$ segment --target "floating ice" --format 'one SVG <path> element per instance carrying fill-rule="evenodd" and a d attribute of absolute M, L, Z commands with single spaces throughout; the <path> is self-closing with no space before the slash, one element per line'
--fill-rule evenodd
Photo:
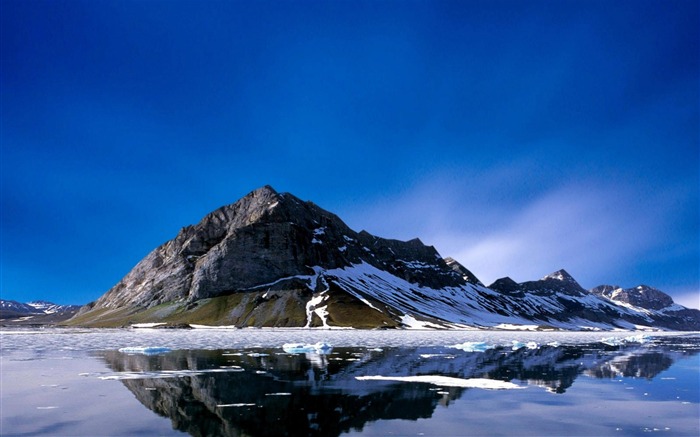
<path fill-rule="evenodd" d="M 467 388 L 476 388 L 497 390 L 512 389 L 519 389 L 526 388 L 510 382 L 481 378 L 473 378 L 467 379 L 450 377 L 439 375 L 419 375 L 417 376 L 366 376 L 356 377 L 357 380 L 391 381 L 404 382 L 410 382 L 427 383 L 439 386 L 443 386 Z"/>
<path fill-rule="evenodd" d="M 489 344 L 485 342 L 466 342 L 461 344 L 456 344 L 448 347 L 462 350 L 466 352 L 483 352 L 490 349 L 494 349 L 496 346 Z"/>
<path fill-rule="evenodd" d="M 140 346 L 138 347 L 128 347 L 120 348 L 119 351 L 120 352 L 128 354 L 158 355 L 159 354 L 167 353 L 172 350 L 166 347 L 146 346 Z"/>
<path fill-rule="evenodd" d="M 638 343 L 642 344 L 646 343 L 650 340 L 650 336 L 643 334 L 632 336 L 622 338 L 620 337 L 607 337 L 599 340 L 602 343 L 611 346 L 619 346 L 623 345 L 627 343 Z"/>
<path fill-rule="evenodd" d="M 631 336 L 624 338 L 625 342 L 632 343 L 647 343 L 651 338 L 650 336 L 643 334 L 638 334 L 640 335 Z"/>
<path fill-rule="evenodd" d="M 619 346 L 623 344 L 624 344 L 624 340 L 622 338 L 616 337 L 608 337 L 601 339 L 599 342 L 610 346 Z"/>
<path fill-rule="evenodd" d="M 529 349 L 536 349 L 540 346 L 535 342 L 533 341 L 525 343 L 516 340 L 512 340 L 512 350 L 517 350 L 525 347 Z"/>
<path fill-rule="evenodd" d="M 319 342 L 315 344 L 295 343 L 287 343 L 282 346 L 283 350 L 287 353 L 291 354 L 310 353 L 324 354 L 328 354 L 333 350 L 332 346 L 323 342 Z"/>

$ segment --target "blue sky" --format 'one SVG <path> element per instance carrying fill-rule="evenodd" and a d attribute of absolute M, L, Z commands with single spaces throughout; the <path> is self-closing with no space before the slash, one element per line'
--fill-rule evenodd
<path fill-rule="evenodd" d="M 265 184 L 312 201 L 342 217 L 353 228 L 389 238 L 418 238 L 462 262 L 486 283 L 507 275 L 519 282 L 538 278 L 564 267 L 586 288 L 606 283 L 630 287 L 643 283 L 661 288 L 686 306 L 700 307 L 699 11 L 697 1 L 474 1 L 36 1 L 1 1 L 2 298 L 20 300 L 47 299 L 60 303 L 85 303 L 102 295 L 152 249 L 175 236 L 181 227 Z"/>

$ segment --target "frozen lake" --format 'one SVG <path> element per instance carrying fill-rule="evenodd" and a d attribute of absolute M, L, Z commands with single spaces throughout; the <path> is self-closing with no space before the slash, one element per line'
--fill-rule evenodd
<path fill-rule="evenodd" d="M 194 330 L 142 329 L 104 330 L 52 329 L 2 329 L 1 364 L 0 435 L 106 436 L 119 435 L 261 435 L 438 435 L 626 436 L 648 434 L 700 436 L 700 333 L 607 333 L 455 331 L 357 331 L 236 329 Z"/>

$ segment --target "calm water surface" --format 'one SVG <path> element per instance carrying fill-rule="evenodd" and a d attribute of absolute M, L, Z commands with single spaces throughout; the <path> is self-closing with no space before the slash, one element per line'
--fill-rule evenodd
<path fill-rule="evenodd" d="M 134 435 L 257 436 L 300 435 L 423 435 L 446 436 L 492 435 L 573 436 L 700 435 L 700 333 L 682 334 L 654 333 L 642 338 L 636 333 L 550 333 L 457 331 L 174 330 L 13 330 L 5 329 L 1 331 L 1 374 L 0 435 L 27 435 L 90 436 Z M 321 342 L 333 348 L 283 349 L 285 343 L 312 345 Z M 153 351 L 137 347 L 160 347 Z"/>

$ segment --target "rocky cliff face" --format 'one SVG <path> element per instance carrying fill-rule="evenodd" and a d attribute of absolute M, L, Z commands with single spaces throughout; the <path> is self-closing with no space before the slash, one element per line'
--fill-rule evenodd
<path fill-rule="evenodd" d="M 405 242 L 380 238 L 363 231 L 355 232 L 335 215 L 288 193 L 279 193 L 267 186 L 252 192 L 237 202 L 210 213 L 197 224 L 183 228 L 175 238 L 152 251 L 117 284 L 95 302 L 85 307 L 72 322 L 76 324 L 111 326 L 143 322 L 200 323 L 245 326 L 279 326 L 430 327 L 536 325 L 572 329 L 604 329 L 641 326 L 672 327 L 676 329 L 700 329 L 700 312 L 669 304 L 663 293 L 649 289 L 634 289 L 620 293 L 603 289 L 598 292 L 587 292 L 563 269 L 537 280 L 518 284 L 508 278 L 500 279 L 487 288 L 466 268 L 451 258 L 443 259 L 436 250 L 416 239 Z"/>

